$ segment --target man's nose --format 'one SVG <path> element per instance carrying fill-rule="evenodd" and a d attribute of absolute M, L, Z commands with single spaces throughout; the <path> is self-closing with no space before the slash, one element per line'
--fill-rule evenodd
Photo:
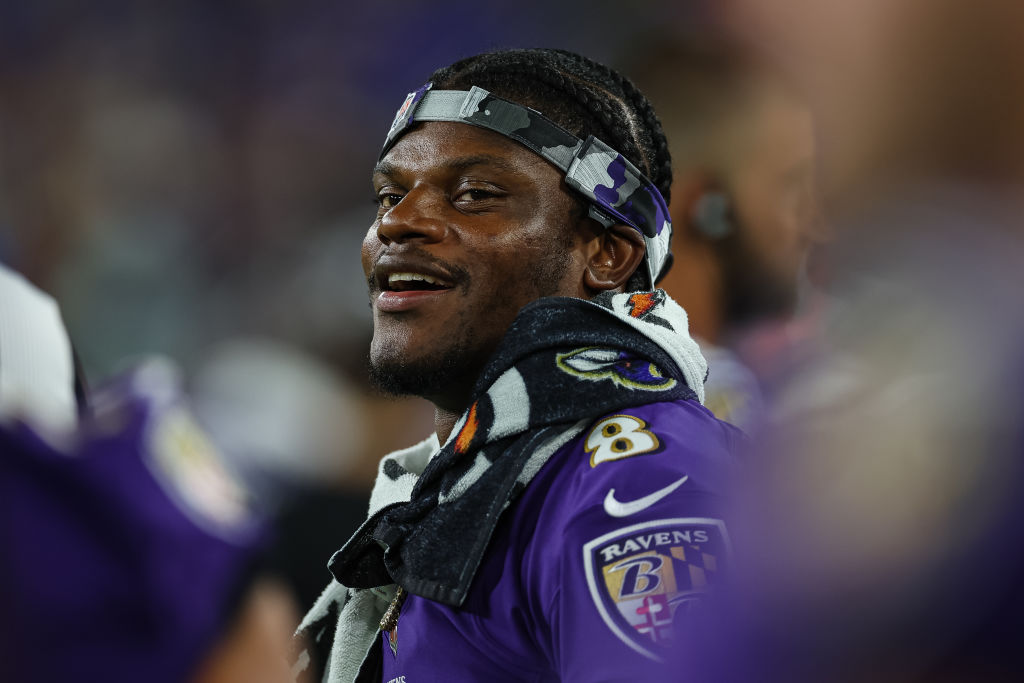
<path fill-rule="evenodd" d="M 427 242 L 434 242 L 442 240 L 448 228 L 444 208 L 445 199 L 440 191 L 415 186 L 396 204 L 385 212 L 378 223 L 377 231 L 378 237 L 383 244 L 416 240 Z"/>

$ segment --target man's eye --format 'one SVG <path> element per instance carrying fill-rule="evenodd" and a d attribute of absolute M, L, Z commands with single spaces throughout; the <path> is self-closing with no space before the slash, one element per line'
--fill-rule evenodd
<path fill-rule="evenodd" d="M 394 193 L 381 193 L 376 196 L 376 202 L 379 207 L 383 209 L 390 209 L 402 200 L 402 196 Z"/>
<path fill-rule="evenodd" d="M 479 201 L 489 199 L 495 197 L 495 193 L 480 189 L 470 189 L 459 193 L 456 197 L 456 201 Z"/>

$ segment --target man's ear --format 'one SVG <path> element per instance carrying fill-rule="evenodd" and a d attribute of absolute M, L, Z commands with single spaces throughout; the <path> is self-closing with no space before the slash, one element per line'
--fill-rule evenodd
<path fill-rule="evenodd" d="M 596 294 L 601 291 L 622 290 L 634 272 L 640 267 L 646 251 L 646 246 L 641 234 L 632 227 L 622 224 L 615 224 L 596 233 L 587 246 L 585 269 L 583 275 L 583 282 L 588 292 Z"/>

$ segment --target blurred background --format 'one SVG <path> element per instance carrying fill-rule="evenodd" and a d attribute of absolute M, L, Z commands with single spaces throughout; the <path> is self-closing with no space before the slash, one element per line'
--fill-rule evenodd
<path fill-rule="evenodd" d="M 735 512 L 746 601 L 700 648 L 704 680 L 1019 680 L 1023 552 L 1020 509 L 1024 316 L 1020 277 L 1024 263 L 1024 4 L 1014 0 L 722 0 L 718 2 L 415 2 L 371 3 L 178 0 L 152 3 L 42 1 L 0 4 L 0 259 L 57 298 L 89 381 L 98 382 L 141 354 L 162 353 L 180 364 L 201 420 L 265 500 L 284 509 L 282 565 L 292 558 L 313 572 L 296 580 L 304 606 L 329 577 L 322 563 L 362 518 L 378 458 L 430 431 L 433 410 L 416 400 L 386 401 L 369 392 L 363 370 L 371 323 L 357 251 L 374 213 L 368 176 L 395 109 L 435 68 L 476 52 L 498 47 L 560 46 L 621 67 L 651 93 L 673 143 L 727 116 L 720 108 L 697 120 L 684 92 L 712 92 L 698 77 L 681 78 L 697 61 L 672 46 L 723 34 L 743 54 L 738 66 L 703 72 L 712 85 L 765 64 L 773 85 L 763 129 L 724 138 L 747 166 L 731 185 L 673 148 L 678 182 L 693 180 L 694 192 L 729 190 L 742 232 L 779 208 L 751 194 L 747 205 L 738 182 L 763 190 L 774 172 L 787 183 L 769 191 L 803 227 L 764 233 L 756 252 L 737 250 L 721 265 L 720 235 L 691 233 L 687 186 L 672 190 L 677 258 L 672 295 L 716 294 L 684 302 L 699 337 L 738 356 L 729 406 L 756 385 L 754 463 Z M 786 272 L 793 301 L 731 329 L 725 312 L 712 313 L 724 277 L 756 273 L 757 253 Z M 753 110 L 752 101 L 728 95 L 714 105 Z M 750 280 L 747 293 L 765 292 L 764 280 Z M 799 166 L 778 172 L 766 160 Z M 731 656 L 742 644 L 750 659 Z"/>

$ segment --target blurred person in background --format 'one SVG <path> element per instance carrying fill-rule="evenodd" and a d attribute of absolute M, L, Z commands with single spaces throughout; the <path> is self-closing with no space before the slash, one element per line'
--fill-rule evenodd
<path fill-rule="evenodd" d="M 675 264 L 661 285 L 687 310 L 693 331 L 709 361 L 707 405 L 721 418 L 748 429 L 762 411 L 762 381 L 777 373 L 801 328 L 791 322 L 800 313 L 806 326 L 812 295 L 806 272 L 810 247 L 821 238 L 816 184 L 817 142 L 811 108 L 777 65 L 722 33 L 707 32 L 698 35 L 664 34 L 631 53 L 624 69 L 634 76 L 658 109 L 672 152 L 674 171 L 671 210 L 675 226 Z"/>
<path fill-rule="evenodd" d="M 681 655 L 681 680 L 764 681 L 1009 682 L 1024 679 L 1024 532 L 1020 491 L 1024 483 L 1024 374 L 1024 312 L 1020 300 L 1024 255 L 1024 76 L 1024 4 L 994 0 L 966 4 L 952 1 L 884 0 L 863 3 L 735 0 L 730 18 L 738 31 L 788 49 L 820 116 L 824 191 L 834 232 L 832 293 L 838 300 L 820 348 L 785 378 L 776 398 L 785 417 L 761 443 L 738 490 L 731 519 L 739 575 L 732 591 L 732 614 Z"/>
<path fill-rule="evenodd" d="M 267 530 L 251 505 L 253 501 L 191 417 L 171 366 L 154 361 L 85 397 L 77 388 L 71 348 L 54 301 L 11 272 L 0 266 L 0 557 L 0 679 L 25 683 L 48 683 L 59 680 L 227 683 L 288 681 L 286 653 L 295 619 L 295 606 L 260 563 Z"/>

